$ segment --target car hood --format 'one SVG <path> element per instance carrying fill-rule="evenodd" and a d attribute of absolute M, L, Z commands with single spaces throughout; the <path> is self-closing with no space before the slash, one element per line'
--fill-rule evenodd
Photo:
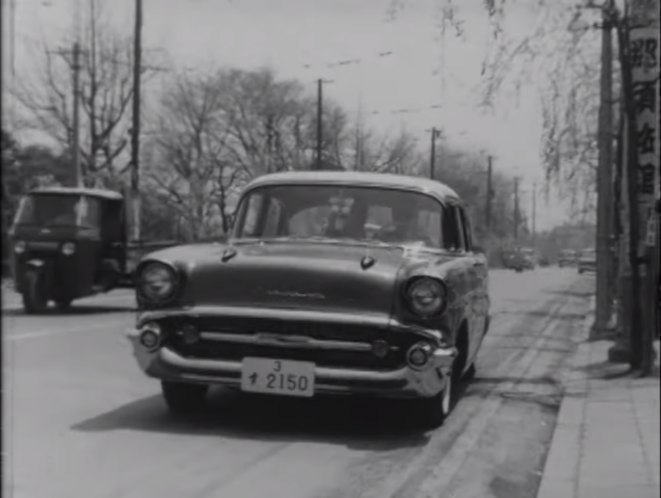
<path fill-rule="evenodd" d="M 373 246 L 327 243 L 256 242 L 248 244 L 226 245 L 186 246 L 153 253 L 150 257 L 174 261 L 186 276 L 181 299 L 185 304 L 201 306 L 248 306 L 365 313 L 390 315 L 400 276 L 409 276 L 418 268 L 423 268 L 429 263 L 429 258 L 411 256 L 404 248 L 393 246 Z"/>

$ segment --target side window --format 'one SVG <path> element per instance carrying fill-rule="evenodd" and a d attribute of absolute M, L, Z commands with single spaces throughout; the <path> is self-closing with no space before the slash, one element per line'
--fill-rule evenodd
<path fill-rule="evenodd" d="M 473 247 L 472 235 L 472 231 L 469 218 L 466 212 L 463 208 L 459 208 L 458 210 L 460 214 L 462 227 L 464 235 L 465 245 L 466 250 L 471 251 Z"/>
<path fill-rule="evenodd" d="M 245 220 L 242 226 L 242 233 L 238 235 L 245 237 L 251 237 L 257 234 L 259 216 L 263 205 L 263 196 L 260 194 L 252 194 L 250 197 L 244 214 Z"/>
<path fill-rule="evenodd" d="M 443 233 L 444 247 L 451 251 L 465 251 L 466 249 L 465 233 L 463 229 L 463 221 L 461 217 L 460 210 L 457 206 L 447 205 L 444 210 L 443 223 Z"/>
<path fill-rule="evenodd" d="M 462 213 L 460 207 L 453 207 L 454 212 L 456 220 L 456 223 L 458 231 L 458 247 L 457 245 L 459 251 L 463 252 L 467 250 L 466 240 L 466 236 L 464 228 Z"/>

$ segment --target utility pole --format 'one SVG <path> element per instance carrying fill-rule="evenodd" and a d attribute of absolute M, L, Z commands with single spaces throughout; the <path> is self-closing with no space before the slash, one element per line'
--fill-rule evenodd
<path fill-rule="evenodd" d="M 533 182 L 532 197 L 532 235 L 533 247 L 536 248 L 536 190 L 536 182 Z"/>
<path fill-rule="evenodd" d="M 72 66 L 73 74 L 73 135 L 72 139 L 74 176 L 74 185 L 79 187 L 83 185 L 83 180 L 81 172 L 80 157 L 80 71 L 81 67 L 80 58 L 80 44 L 76 40 L 73 45 L 73 62 Z"/>
<path fill-rule="evenodd" d="M 432 127 L 431 132 L 430 155 L 430 179 L 435 179 L 435 167 L 436 145 L 436 139 L 441 136 L 441 130 L 437 129 L 436 127 Z"/>
<path fill-rule="evenodd" d="M 519 216 L 519 177 L 515 177 L 514 180 L 514 237 L 515 241 L 518 241 Z"/>
<path fill-rule="evenodd" d="M 316 154 L 315 169 L 320 170 L 322 169 L 322 153 L 323 131 L 323 89 L 322 91 L 323 81 L 320 77 L 317 82 L 318 86 L 317 97 L 317 121 Z"/>
<path fill-rule="evenodd" d="M 134 43 L 133 90 L 133 108 L 131 138 L 131 194 L 133 221 L 132 239 L 138 241 L 141 236 L 140 223 L 140 204 L 139 181 L 140 125 L 141 83 L 141 62 L 142 50 L 141 43 L 142 21 L 142 0 L 135 0 L 135 20 Z"/>
<path fill-rule="evenodd" d="M 492 156 L 488 155 L 487 177 L 486 196 L 485 223 L 486 225 L 487 235 L 490 234 L 491 228 L 491 210 L 493 194 L 492 187 Z"/>
<path fill-rule="evenodd" d="M 614 128 L 613 130 L 612 63 L 613 55 L 612 28 L 613 0 L 608 0 L 602 8 L 601 49 L 600 101 L 598 127 L 597 216 L 597 235 L 596 239 L 597 259 L 596 290 L 596 304 L 595 321 L 592 328 L 593 335 L 603 334 L 607 329 L 612 316 L 612 301 L 611 270 L 613 261 L 611 251 L 612 211 L 613 200 L 612 198 L 613 186 L 612 182 L 613 144 Z"/>

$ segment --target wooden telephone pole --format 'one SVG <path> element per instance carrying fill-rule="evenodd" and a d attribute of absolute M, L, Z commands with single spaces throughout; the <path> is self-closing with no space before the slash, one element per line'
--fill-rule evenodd
<path fill-rule="evenodd" d="M 316 144 L 316 151 L 315 170 L 322 170 L 322 155 L 323 133 L 323 81 L 320 77 L 317 82 L 318 89 L 317 90 L 317 121 Z"/>
<path fill-rule="evenodd" d="M 430 179 L 435 179 L 436 173 L 435 167 L 436 157 L 436 140 L 441 137 L 442 131 L 436 128 L 437 127 L 432 127 L 431 131 L 430 154 Z"/>
<path fill-rule="evenodd" d="M 514 232 L 514 237 L 515 241 L 518 241 L 519 217 L 519 177 L 515 177 L 514 180 L 514 228 L 513 226 Z"/>
<path fill-rule="evenodd" d="M 73 149 L 74 185 L 79 187 L 83 185 L 83 181 L 80 160 L 80 72 L 81 68 L 80 57 L 80 45 L 78 41 L 75 41 L 72 48 L 73 62 L 72 66 L 73 74 L 73 128 L 72 147 Z"/>
<path fill-rule="evenodd" d="M 490 234 L 491 226 L 491 211 L 493 195 L 492 180 L 492 157 L 490 154 L 487 159 L 488 160 L 487 173 L 486 196 L 485 221 L 486 229 L 488 234 Z"/>
<path fill-rule="evenodd" d="M 140 215 L 139 168 L 140 146 L 141 73 L 142 67 L 141 59 L 142 53 L 141 37 L 142 27 L 142 0 L 135 0 L 135 21 L 134 44 L 133 89 L 133 108 L 131 136 L 131 202 L 133 222 L 132 227 L 132 239 L 137 241 L 141 238 Z"/>

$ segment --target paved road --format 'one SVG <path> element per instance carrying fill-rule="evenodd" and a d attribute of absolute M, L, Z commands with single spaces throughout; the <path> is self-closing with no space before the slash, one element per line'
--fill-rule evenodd
<path fill-rule="evenodd" d="M 537 490 L 560 399 L 559 377 L 574 346 L 572 335 L 581 324 L 588 294 L 595 285 L 591 276 L 578 276 L 574 270 L 550 268 L 520 274 L 496 270 L 491 273 L 494 320 L 479 357 L 477 378 L 465 387 L 462 399 L 442 428 L 424 433 L 411 428 L 405 404 L 344 399 L 282 400 L 245 400 L 223 391 L 213 393 L 208 411 L 191 421 L 173 421 L 166 413 L 157 382 L 142 376 L 123 337 L 123 330 L 132 325 L 132 295 L 123 291 L 81 302 L 71 314 L 27 318 L 18 309 L 4 311 L 5 448 L 9 454 L 3 481 L 9 498 L 171 498 L 191 497 L 380 498 L 391 497 L 532 498 Z M 3 306 L 16 307 L 16 300 L 7 295 Z"/>

